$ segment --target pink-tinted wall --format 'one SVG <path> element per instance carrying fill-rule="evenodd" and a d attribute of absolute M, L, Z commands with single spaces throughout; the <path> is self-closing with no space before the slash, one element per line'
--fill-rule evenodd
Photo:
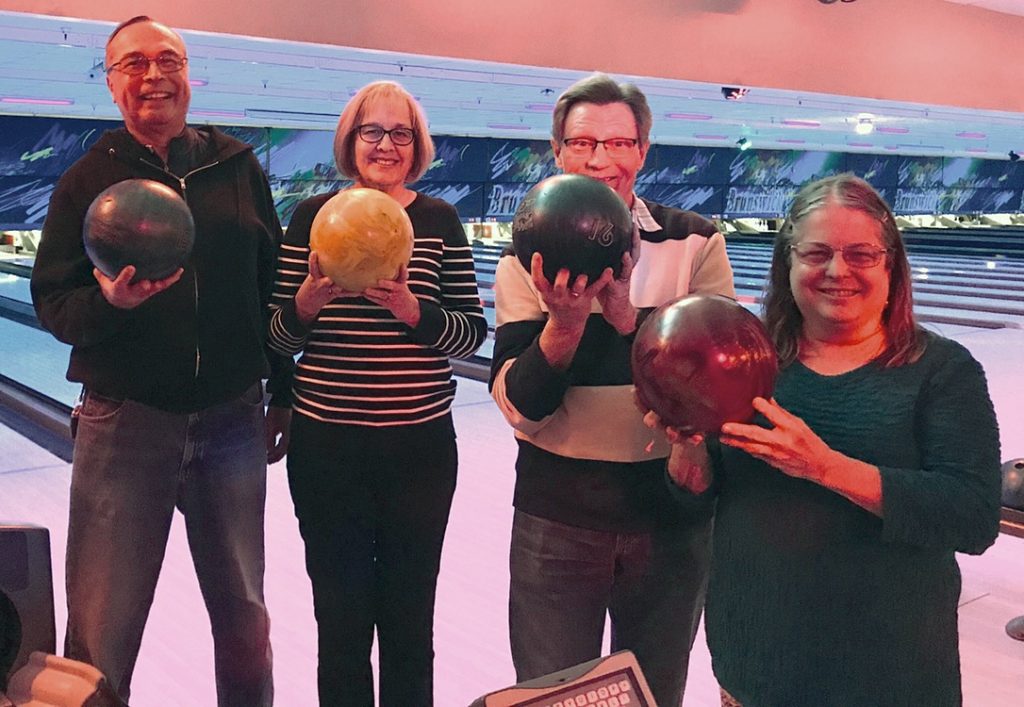
<path fill-rule="evenodd" d="M 486 0 L 394 0 L 379 2 L 356 0 L 250 0 L 244 2 L 181 0 L 172 3 L 129 0 L 4 0 L 2 9 L 116 21 L 144 11 L 176 27 L 342 45 L 536 65 L 810 91 L 906 101 L 1024 112 L 1024 91 L 1015 90 L 1023 73 L 1019 39 L 1024 35 L 1024 18 L 937 0 L 871 0 L 825 5 L 815 0 L 511 0 L 499 3 Z"/>

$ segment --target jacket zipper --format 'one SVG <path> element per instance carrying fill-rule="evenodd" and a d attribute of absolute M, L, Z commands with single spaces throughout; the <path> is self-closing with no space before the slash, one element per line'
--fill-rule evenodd
<path fill-rule="evenodd" d="M 220 160 L 215 161 L 197 168 L 180 177 L 169 171 L 164 167 L 153 163 L 141 157 L 140 162 L 176 180 L 180 187 L 182 198 L 187 202 L 187 190 L 186 179 L 197 173 L 216 166 L 220 164 Z M 194 268 L 193 273 L 194 311 L 197 323 L 199 312 L 199 289 L 197 272 Z M 194 369 L 194 379 L 197 379 L 200 371 L 201 353 L 197 335 L 195 344 Z M 116 153 L 114 148 L 110 148 L 109 152 L 113 157 Z"/>

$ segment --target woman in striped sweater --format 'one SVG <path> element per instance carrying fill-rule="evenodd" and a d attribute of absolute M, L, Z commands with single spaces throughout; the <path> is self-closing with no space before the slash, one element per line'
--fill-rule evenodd
<path fill-rule="evenodd" d="M 294 408 L 288 453 L 288 475 L 312 584 L 319 639 L 318 685 L 321 704 L 374 705 L 370 650 L 376 628 L 379 652 L 381 705 L 432 705 L 433 609 L 441 549 L 456 479 L 457 451 L 450 409 L 456 390 L 448 358 L 472 355 L 486 337 L 470 247 L 453 206 L 409 189 L 431 163 L 435 151 L 421 107 L 399 84 L 377 81 L 360 90 L 341 113 L 334 145 L 337 167 L 359 187 L 375 188 L 390 195 L 406 209 L 416 233 L 412 258 L 395 279 L 357 293 L 341 292 L 325 277 L 309 247 L 310 228 L 315 215 L 333 193 L 313 197 L 297 206 L 280 252 L 269 337 L 273 349 L 289 354 L 301 353 L 294 378 Z"/>

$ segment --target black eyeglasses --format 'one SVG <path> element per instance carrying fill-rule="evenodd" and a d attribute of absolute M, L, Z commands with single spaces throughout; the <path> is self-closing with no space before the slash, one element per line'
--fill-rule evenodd
<path fill-rule="evenodd" d="M 174 73 L 183 69 L 187 63 L 188 59 L 171 52 L 165 52 L 152 59 L 141 54 L 132 54 L 107 67 L 105 72 L 116 70 L 130 76 L 138 76 L 146 73 L 149 69 L 150 64 L 155 64 L 160 72 L 165 74 Z"/>
<path fill-rule="evenodd" d="M 795 255 L 800 262 L 806 265 L 818 267 L 826 265 L 831 262 L 836 252 L 841 253 L 846 264 L 855 268 L 863 269 L 877 266 L 891 249 L 877 247 L 867 243 L 859 243 L 847 245 L 842 248 L 834 248 L 828 244 L 816 242 L 808 242 L 788 246 L 788 250 Z"/>
<path fill-rule="evenodd" d="M 594 153 L 598 145 L 603 145 L 607 154 L 612 157 L 622 157 L 630 154 L 640 141 L 635 138 L 611 138 L 603 140 L 597 140 L 586 136 L 563 139 L 563 145 L 574 155 L 582 157 L 589 157 Z"/>
<path fill-rule="evenodd" d="M 383 140 L 385 136 L 389 136 L 393 144 L 397 146 L 406 146 L 412 144 L 416 136 L 416 132 L 412 128 L 402 127 L 398 127 L 388 130 L 377 124 L 365 124 L 356 127 L 356 131 L 359 137 L 366 142 L 373 144 L 379 143 Z"/>

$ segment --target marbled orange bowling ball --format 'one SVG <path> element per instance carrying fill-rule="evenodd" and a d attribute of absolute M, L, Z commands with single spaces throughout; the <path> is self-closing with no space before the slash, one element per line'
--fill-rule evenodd
<path fill-rule="evenodd" d="M 310 248 L 317 253 L 322 272 L 338 286 L 348 291 L 357 292 L 376 286 L 379 279 L 392 280 L 397 276 L 401 266 L 409 263 L 413 247 L 413 227 L 405 209 L 392 197 L 378 190 L 366 188 L 354 188 L 341 191 L 323 205 L 313 220 L 310 235 Z"/>

